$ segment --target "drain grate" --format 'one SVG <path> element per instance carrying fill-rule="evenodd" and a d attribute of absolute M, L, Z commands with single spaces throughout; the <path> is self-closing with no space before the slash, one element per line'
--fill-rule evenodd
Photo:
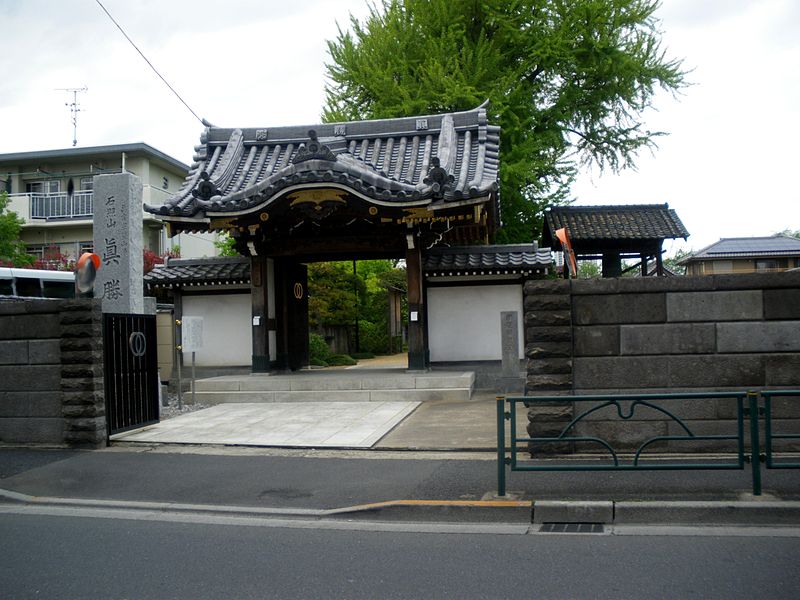
<path fill-rule="evenodd" d="M 540 526 L 539 532 L 544 533 L 579 533 L 583 534 L 590 533 L 604 533 L 604 525 L 599 523 L 545 523 Z"/>

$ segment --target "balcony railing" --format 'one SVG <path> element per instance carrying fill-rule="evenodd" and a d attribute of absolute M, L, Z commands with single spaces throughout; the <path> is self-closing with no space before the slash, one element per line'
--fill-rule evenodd
<path fill-rule="evenodd" d="M 70 197 L 66 192 L 45 194 L 39 193 L 30 193 L 30 219 L 58 220 L 88 218 L 93 218 L 93 191 L 76 191 Z"/>

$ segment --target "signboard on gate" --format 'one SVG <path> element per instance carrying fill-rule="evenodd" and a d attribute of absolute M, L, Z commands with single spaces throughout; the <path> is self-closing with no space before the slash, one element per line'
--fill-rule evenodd
<path fill-rule="evenodd" d="M 181 319 L 182 349 L 183 353 L 190 352 L 194 352 L 203 348 L 203 317 L 191 316 L 185 316 Z"/>

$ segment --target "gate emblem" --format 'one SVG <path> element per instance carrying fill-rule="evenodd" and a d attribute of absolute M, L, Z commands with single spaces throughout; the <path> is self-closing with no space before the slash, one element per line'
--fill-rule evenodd
<path fill-rule="evenodd" d="M 147 343 L 144 333 L 140 332 L 133 332 L 129 338 L 129 347 L 134 357 L 141 357 L 146 353 Z"/>
<path fill-rule="evenodd" d="M 293 294 L 296 299 L 299 300 L 303 298 L 304 292 L 303 285 L 300 283 L 295 283 L 294 285 Z"/>

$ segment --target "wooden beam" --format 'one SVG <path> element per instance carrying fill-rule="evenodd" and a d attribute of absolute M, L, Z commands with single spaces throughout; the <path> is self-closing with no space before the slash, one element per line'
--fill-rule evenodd
<path fill-rule="evenodd" d="M 251 296 L 252 338 L 252 372 L 269 372 L 269 331 L 267 309 L 268 283 L 266 258 L 262 256 L 251 256 Z"/>
<path fill-rule="evenodd" d="M 427 366 L 425 347 L 425 323 L 424 319 L 425 313 L 423 288 L 422 257 L 419 241 L 414 234 L 410 233 L 412 248 L 407 248 L 406 257 L 409 320 L 408 327 L 408 370 L 425 370 Z"/>

